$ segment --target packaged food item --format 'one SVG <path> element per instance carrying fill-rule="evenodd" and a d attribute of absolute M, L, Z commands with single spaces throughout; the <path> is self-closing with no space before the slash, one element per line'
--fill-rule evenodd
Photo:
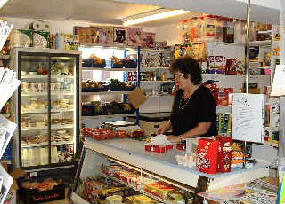
<path fill-rule="evenodd" d="M 10 44 L 11 42 L 11 47 L 32 47 L 33 41 L 33 31 L 30 29 L 14 29 L 11 33 L 11 37 Z"/>
<path fill-rule="evenodd" d="M 65 34 L 64 37 L 65 50 L 78 50 L 79 46 L 79 39 L 78 35 Z"/>
<path fill-rule="evenodd" d="M 159 202 L 154 200 L 150 198 L 145 195 L 141 194 L 137 195 L 127 197 L 125 202 L 128 204 L 158 204 Z"/>
<path fill-rule="evenodd" d="M 37 31 L 33 31 L 33 47 L 38 48 L 48 48 L 49 46 L 50 37 L 50 33 L 46 31 L 40 30 L 35 30 Z"/>
<path fill-rule="evenodd" d="M 231 19 L 229 19 L 226 21 L 225 22 L 223 30 L 223 42 L 228 43 L 234 43 L 234 29 L 233 20 Z"/>
<path fill-rule="evenodd" d="M 145 191 L 152 194 L 153 195 L 163 200 L 167 200 L 168 196 L 168 194 L 177 190 L 176 187 L 173 186 L 164 182 L 160 181 L 159 182 L 149 183 L 151 184 L 146 184 L 144 187 L 144 191 Z"/>
<path fill-rule="evenodd" d="M 118 204 L 122 203 L 122 198 L 123 200 L 122 196 L 117 195 L 113 195 L 106 198 L 107 203 L 112 204 Z"/>
<path fill-rule="evenodd" d="M 217 136 L 217 140 L 219 141 L 219 145 L 218 160 L 218 171 L 222 173 L 229 172 L 231 172 L 232 154 L 232 138 L 230 137 Z"/>
<path fill-rule="evenodd" d="M 197 166 L 200 172 L 203 172 L 209 174 L 215 174 L 219 172 L 223 172 L 222 173 L 231 171 L 232 155 L 232 138 L 220 136 L 215 137 L 217 138 L 212 139 L 202 138 L 204 139 L 199 139 L 199 144 L 198 157 Z"/>
<path fill-rule="evenodd" d="M 217 166 L 218 158 L 218 149 L 219 145 L 218 141 L 213 139 L 209 139 L 203 138 L 204 139 L 199 139 L 199 144 L 198 157 L 197 166 L 200 172 L 203 172 L 209 174 L 216 174 L 218 171 L 218 164 Z"/>

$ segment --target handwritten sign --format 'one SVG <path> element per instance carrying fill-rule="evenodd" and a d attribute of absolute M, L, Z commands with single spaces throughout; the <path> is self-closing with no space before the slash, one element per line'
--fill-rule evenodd
<path fill-rule="evenodd" d="M 232 116 L 232 124 L 233 126 L 232 131 L 232 135 L 233 139 L 244 141 L 260 143 L 264 143 L 264 94 L 253 94 L 237 93 L 233 95 Z"/>
<path fill-rule="evenodd" d="M 273 79 L 272 88 L 271 96 L 285 96 L 285 65 L 277 65 L 275 71 Z"/>

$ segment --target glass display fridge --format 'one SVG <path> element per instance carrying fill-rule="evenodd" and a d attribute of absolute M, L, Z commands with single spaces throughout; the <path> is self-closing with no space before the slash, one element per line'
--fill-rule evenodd
<path fill-rule="evenodd" d="M 16 166 L 27 169 L 31 169 L 49 167 L 64 166 L 72 164 L 76 151 L 78 143 L 79 127 L 79 94 L 80 86 L 79 82 L 80 64 L 80 52 L 74 51 L 64 51 L 60 52 L 55 50 L 24 48 L 16 48 L 13 53 L 15 66 L 21 85 L 16 95 L 15 114 L 18 125 L 18 132 L 16 142 L 16 159 Z"/>

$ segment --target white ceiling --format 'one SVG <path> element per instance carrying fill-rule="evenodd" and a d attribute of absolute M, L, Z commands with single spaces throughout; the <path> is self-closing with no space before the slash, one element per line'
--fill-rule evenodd
<path fill-rule="evenodd" d="M 121 25 L 123 17 L 124 18 L 144 12 L 152 11 L 161 7 L 167 8 L 182 9 L 198 12 L 204 12 L 229 17 L 246 19 L 246 4 L 247 0 L 114 0 L 116 1 L 108 0 L 10 0 L 0 11 L 1 15 L 9 17 L 57 20 L 84 20 L 102 24 L 112 24 Z M 269 23 L 279 23 L 279 10 L 280 4 L 279 0 L 251 0 L 255 3 L 260 3 L 260 5 L 252 5 L 252 15 L 254 20 Z M 145 23 L 139 26 L 151 26 L 155 27 L 173 23 L 175 23 L 180 20 L 189 18 L 193 14 L 186 14 L 163 20 Z"/>
<path fill-rule="evenodd" d="M 115 2 L 110 0 L 11 0 L 0 9 L 1 16 L 13 17 L 18 18 L 28 18 L 56 20 L 83 20 L 95 22 L 99 24 L 123 24 L 121 19 L 131 15 L 135 15 L 142 12 L 146 12 L 154 10 L 159 8 L 158 6 L 150 5 L 140 5 L 123 3 L 119 2 Z"/>
<path fill-rule="evenodd" d="M 163 7 L 171 8 L 176 9 L 181 9 L 212 14 L 241 19 L 246 19 L 247 15 L 247 4 L 248 0 L 115 0 L 119 2 L 133 3 L 155 5 Z M 280 14 L 280 2 L 285 0 L 251 0 L 252 4 L 251 9 L 251 20 L 256 21 L 274 24 L 279 24 Z"/>

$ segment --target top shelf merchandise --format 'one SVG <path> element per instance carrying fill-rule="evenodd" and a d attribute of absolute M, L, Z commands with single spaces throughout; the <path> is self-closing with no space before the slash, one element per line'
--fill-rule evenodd
<path fill-rule="evenodd" d="M 245 55 L 246 35 L 245 22 L 240 20 L 225 18 L 218 16 L 206 15 L 181 21 L 180 27 L 182 31 L 182 36 L 184 44 L 176 46 L 175 53 L 176 58 L 180 56 L 189 56 L 198 60 L 201 61 L 202 67 L 203 74 L 216 74 L 239 75 L 245 75 L 245 70 L 244 63 Z M 258 58 L 255 59 L 256 64 L 250 66 L 251 74 L 260 75 L 270 75 L 271 67 L 266 66 L 269 58 L 269 65 L 270 63 L 270 57 L 265 57 L 270 55 L 270 50 L 266 50 L 266 46 L 268 49 L 272 43 L 271 38 L 272 29 L 271 25 L 256 23 L 252 22 L 250 25 L 250 41 L 249 46 L 259 48 L 260 53 L 257 53 Z"/>

